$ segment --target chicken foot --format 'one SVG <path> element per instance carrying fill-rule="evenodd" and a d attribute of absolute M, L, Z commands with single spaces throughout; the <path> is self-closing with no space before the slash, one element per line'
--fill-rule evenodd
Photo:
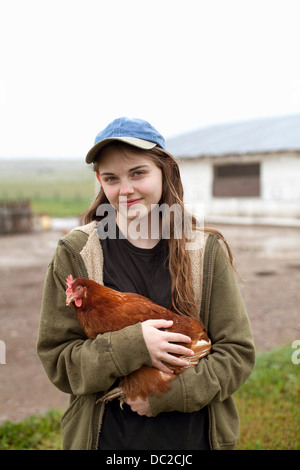
<path fill-rule="evenodd" d="M 116 398 L 118 398 L 120 402 L 120 406 L 123 411 L 123 405 L 125 401 L 125 396 L 124 392 L 121 387 L 115 387 L 115 388 L 111 390 L 104 395 L 99 399 L 100 402 L 104 402 L 105 403 L 111 401 Z"/>

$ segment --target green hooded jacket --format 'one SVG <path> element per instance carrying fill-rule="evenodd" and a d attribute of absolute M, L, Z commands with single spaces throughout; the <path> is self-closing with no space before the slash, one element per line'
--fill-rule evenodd
<path fill-rule="evenodd" d="M 66 280 L 68 276 L 89 278 L 103 284 L 103 255 L 97 232 L 96 221 L 74 230 L 60 240 L 53 258 L 49 265 L 44 288 L 37 347 L 38 355 L 51 382 L 60 390 L 70 395 L 70 404 L 62 419 L 63 449 L 97 449 L 105 405 L 98 400 L 112 385 L 117 378 L 128 374 L 144 365 L 152 366 L 151 358 L 143 338 L 141 323 L 136 324 L 117 331 L 98 335 L 96 339 L 87 339 L 77 319 L 74 309 L 65 305 Z M 212 449 L 234 449 L 239 436 L 239 419 L 232 395 L 248 378 L 254 366 L 255 356 L 253 338 L 245 306 L 239 290 L 233 269 L 216 235 L 204 233 L 190 249 L 192 268 L 192 282 L 199 315 L 205 326 L 212 343 L 212 351 L 208 356 L 200 360 L 197 366 L 188 368 L 173 381 L 171 390 L 159 397 L 149 396 L 152 415 L 156 416 L 161 412 L 177 411 L 186 413 L 196 411 L 208 405 L 209 417 L 209 441 Z"/>

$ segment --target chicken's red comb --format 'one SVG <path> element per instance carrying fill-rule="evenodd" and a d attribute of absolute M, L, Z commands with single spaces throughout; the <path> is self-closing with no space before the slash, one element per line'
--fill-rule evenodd
<path fill-rule="evenodd" d="M 69 275 L 67 279 L 66 285 L 67 284 L 66 294 L 68 294 L 72 292 L 72 286 L 74 282 L 74 280 L 72 276 L 73 275 Z"/>

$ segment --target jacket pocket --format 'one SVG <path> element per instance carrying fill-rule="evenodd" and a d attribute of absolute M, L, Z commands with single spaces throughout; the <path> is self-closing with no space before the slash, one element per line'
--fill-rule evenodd
<path fill-rule="evenodd" d="M 61 421 L 63 444 L 63 450 L 86 450 L 90 429 L 90 423 L 91 413 L 94 405 L 95 397 L 94 395 L 89 395 L 87 396 L 79 396 L 71 397 L 70 405 L 62 417 Z"/>
<path fill-rule="evenodd" d="M 67 409 L 61 418 L 61 426 L 64 427 L 80 409 L 82 404 L 82 401 L 83 397 L 81 396 L 76 396 L 72 395 L 70 399 L 70 403 Z"/>
<path fill-rule="evenodd" d="M 233 398 L 229 397 L 224 401 L 220 403 L 216 402 L 210 404 L 211 414 L 211 431 L 212 445 L 214 450 L 223 449 L 234 449 L 238 440 L 240 427 L 239 426 L 239 417 Z"/>

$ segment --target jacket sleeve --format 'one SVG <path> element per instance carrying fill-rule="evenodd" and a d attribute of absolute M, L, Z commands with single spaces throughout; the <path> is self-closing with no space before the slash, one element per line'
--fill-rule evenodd
<path fill-rule="evenodd" d="M 58 246 L 54 259 L 49 265 L 44 288 L 37 346 L 37 351 L 40 359 L 49 378 L 55 386 L 64 392 L 76 395 L 85 395 L 107 390 L 117 378 L 126 375 L 145 364 L 151 366 L 151 359 L 144 340 L 140 323 L 115 332 L 111 332 L 99 335 L 93 340 L 87 339 L 79 323 L 74 309 L 65 305 L 66 278 L 70 274 L 78 278 L 75 264 L 71 254 L 61 246 Z"/>
<path fill-rule="evenodd" d="M 172 382 L 172 388 L 160 398 L 154 397 L 149 397 L 150 404 L 153 416 L 163 411 L 172 411 L 191 412 L 196 411 L 213 402 L 221 402 L 233 394 L 246 380 L 252 371 L 255 360 L 254 343 L 246 308 L 240 293 L 233 269 L 230 265 L 228 258 L 218 242 L 216 243 L 215 258 L 210 300 L 208 334 L 212 342 L 212 350 L 210 354 L 199 361 L 198 365 L 187 369 Z"/>

